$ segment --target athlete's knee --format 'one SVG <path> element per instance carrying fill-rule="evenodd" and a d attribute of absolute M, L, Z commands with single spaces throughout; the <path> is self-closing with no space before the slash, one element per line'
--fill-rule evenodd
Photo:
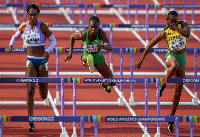
<path fill-rule="evenodd" d="M 175 72 L 178 70 L 179 65 L 178 64 L 174 64 L 171 66 L 171 70 Z"/>
<path fill-rule="evenodd" d="M 40 84 L 39 85 L 39 90 L 41 98 L 44 100 L 47 98 L 48 90 L 48 84 L 44 84 L 42 83 Z"/>
<path fill-rule="evenodd" d="M 27 86 L 27 96 L 29 97 L 33 97 L 35 93 L 35 84 L 30 84 L 28 85 Z"/>
<path fill-rule="evenodd" d="M 175 94 L 176 97 L 181 97 L 181 91 L 176 91 Z"/>

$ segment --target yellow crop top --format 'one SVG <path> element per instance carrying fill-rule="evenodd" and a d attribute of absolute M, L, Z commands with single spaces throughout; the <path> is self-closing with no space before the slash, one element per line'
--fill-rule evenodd
<path fill-rule="evenodd" d="M 166 26 L 164 30 L 166 34 L 166 42 L 167 40 L 168 49 L 173 50 L 180 50 L 186 48 L 187 43 L 188 39 L 189 38 L 182 36 L 176 29 L 175 31 L 171 30 L 169 26 Z M 178 21 L 178 28 L 181 28 L 182 21 Z"/>

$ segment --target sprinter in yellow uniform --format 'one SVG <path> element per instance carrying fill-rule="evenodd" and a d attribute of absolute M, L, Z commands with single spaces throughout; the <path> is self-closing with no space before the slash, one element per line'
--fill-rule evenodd
<path fill-rule="evenodd" d="M 165 57 L 165 64 L 168 69 L 167 72 L 166 78 L 170 78 L 173 76 L 176 78 L 185 78 L 186 62 L 186 52 L 185 54 L 187 42 L 190 35 L 190 28 L 188 27 L 188 23 L 183 21 L 179 21 L 177 12 L 175 11 L 170 11 L 166 19 L 167 21 L 167 26 L 158 34 L 154 37 L 146 48 L 141 57 L 139 61 L 135 65 L 138 69 L 140 68 L 145 57 L 148 53 L 150 49 L 160 41 L 163 39 L 167 40 L 168 51 Z M 171 113 L 171 114 L 167 116 L 174 116 L 179 103 L 182 90 L 183 86 L 183 83 L 175 83 L 175 93 L 173 99 L 173 103 Z M 166 83 L 162 83 L 160 86 L 160 98 L 162 95 L 162 93 L 165 87 L 166 87 Z M 173 126 L 174 122 L 169 122 L 168 124 L 168 128 L 170 132 L 173 132 Z"/>

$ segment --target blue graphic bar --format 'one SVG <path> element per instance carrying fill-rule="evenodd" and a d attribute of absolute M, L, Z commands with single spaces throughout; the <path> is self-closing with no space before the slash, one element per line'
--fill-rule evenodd
<path fill-rule="evenodd" d="M 126 53 L 126 48 L 116 48 L 112 48 L 112 51 L 107 51 L 103 49 L 100 51 L 105 52 L 120 52 L 120 49 L 122 49 L 124 53 L 125 51 Z M 84 50 L 84 48 L 73 48 L 73 52 L 83 52 Z M 67 48 L 66 47 L 65 52 L 69 52 L 69 50 L 71 49 Z"/>
<path fill-rule="evenodd" d="M 149 84 L 150 82 L 151 84 L 151 78 L 84 78 L 84 83 L 144 83 L 145 81 L 145 79 L 147 79 Z"/>
<path fill-rule="evenodd" d="M 10 120 L 8 116 L 8 121 L 11 122 L 25 122 L 29 121 L 36 122 L 62 122 L 60 121 L 65 122 L 80 122 L 80 118 L 82 117 L 84 118 L 84 122 L 88 122 L 88 116 L 12 116 L 11 115 Z"/>
<path fill-rule="evenodd" d="M 164 53 L 168 52 L 168 48 L 152 48 L 148 51 L 151 52 L 160 53 Z M 194 49 L 196 48 L 186 48 L 186 53 L 194 53 Z M 144 52 L 145 48 L 140 48 L 139 51 L 140 53 Z M 197 53 L 200 53 L 200 48 L 197 48 Z"/>
<path fill-rule="evenodd" d="M 168 25 L 164 24 L 118 24 L 117 27 L 120 28 L 164 28 Z M 200 28 L 200 24 L 189 24 L 187 25 L 191 28 Z"/>
<path fill-rule="evenodd" d="M 60 24 L 51 24 L 51 27 L 55 27 L 59 28 L 60 27 L 73 28 L 85 28 L 89 26 L 89 24 L 62 24 L 58 23 Z M 108 26 L 105 24 L 99 24 L 102 25 L 104 27 Z"/>
<path fill-rule="evenodd" d="M 112 51 L 107 51 L 103 49 L 102 48 L 102 52 L 118 52 L 119 54 L 120 50 L 121 49 L 124 51 L 122 52 L 129 52 L 131 51 L 129 50 L 134 48 L 138 49 L 138 50 L 134 52 L 138 52 L 140 53 L 144 52 L 145 48 L 143 48 L 129 47 L 131 48 L 112 48 Z M 167 48 L 151 48 L 149 52 L 161 53 L 165 53 L 169 51 L 168 50 Z M 13 52 L 27 52 L 27 48 L 19 47 L 13 47 L 12 53 Z M 84 48 L 73 48 L 73 52 L 83 52 L 84 50 Z M 194 50 L 195 48 L 187 48 L 186 51 L 186 53 L 194 53 Z M 9 47 L 0 47 L 0 52 L 7 52 L 8 48 Z M 70 49 L 68 48 L 63 48 L 66 49 L 62 51 L 64 52 L 69 52 Z M 200 48 L 196 48 L 197 49 L 197 53 L 200 53 Z M 54 47 L 57 48 L 61 48 L 59 47 Z M 57 50 L 53 50 L 54 52 Z"/>
<path fill-rule="evenodd" d="M 27 48 L 17 47 L 13 47 L 12 52 L 27 52 Z M 2 47 L 1 49 L 0 47 L 0 52 L 7 52 L 8 48 L 9 47 Z"/>
<path fill-rule="evenodd" d="M 200 8 L 200 5 L 198 4 L 192 5 L 194 4 L 164 4 L 163 3 L 162 8 Z"/>
<path fill-rule="evenodd" d="M 200 78 L 167 78 L 167 83 L 200 83 Z"/>
<path fill-rule="evenodd" d="M 102 52 L 120 52 L 120 49 L 124 50 L 123 51 L 123 52 L 127 52 L 127 48 L 116 48 L 112 48 L 112 51 L 107 51 L 103 49 L 102 48 Z M 27 48 L 17 47 L 13 47 L 12 53 L 13 52 L 27 52 Z M 73 48 L 73 52 L 83 52 L 84 50 L 84 48 Z M 7 52 L 8 48 L 9 47 L 0 47 L 0 52 Z M 69 52 L 70 49 L 68 48 L 64 48 L 66 49 L 62 52 Z M 52 50 L 55 52 L 56 52 L 56 50 Z M 60 47 L 56 47 L 54 48 L 58 48 Z"/>
<path fill-rule="evenodd" d="M 8 27 L 6 28 L 11 27 L 9 28 L 15 27 L 19 27 L 21 25 L 19 24 L 10 24 L 4 23 L 0 23 L 0 28 L 3 28 Z"/>
<path fill-rule="evenodd" d="M 106 5 L 108 4 L 102 4 L 101 7 L 104 8 L 146 8 L 146 4 L 112 4 Z M 149 3 L 148 5 L 150 9 L 152 7 Z"/>
<path fill-rule="evenodd" d="M 0 83 L 61 83 L 61 79 L 63 78 L 57 78 L 43 77 L 42 77 L 0 77 Z M 64 78 L 63 77 L 65 83 L 68 83 L 68 78 Z"/>
<path fill-rule="evenodd" d="M 117 27 L 120 28 L 164 28 L 168 25 L 164 24 L 118 24 Z"/>
<path fill-rule="evenodd" d="M 85 4 L 40 4 L 40 7 L 43 8 L 59 8 L 63 7 L 64 9 L 64 7 L 73 8 L 85 8 Z M 90 7 L 89 3 L 88 5 L 87 3 L 87 7 Z"/>
<path fill-rule="evenodd" d="M 106 116 L 105 121 L 106 122 L 175 122 L 175 118 L 177 117 L 179 118 L 179 122 L 183 122 L 183 116 Z"/>
<path fill-rule="evenodd" d="M 116 24 L 116 28 L 164 28 L 168 25 L 164 24 Z M 66 24 L 58 23 L 56 24 L 51 24 L 50 27 L 54 27 L 59 28 L 59 27 L 74 28 L 84 28 L 88 27 L 88 24 Z M 21 24 L 11 24 L 1 23 L 0 26 L 0 28 L 9 27 L 9 28 L 16 27 L 18 28 L 20 25 Z M 200 28 L 200 24 L 189 24 L 187 25 L 191 28 Z M 107 27 L 111 26 L 109 25 L 111 24 L 101 24 L 104 28 Z"/>
<path fill-rule="evenodd" d="M 0 7 L 24 7 L 24 5 L 23 3 L 21 4 L 11 4 L 13 3 L 10 4 L 0 3 Z M 25 5 L 26 6 L 28 6 L 28 4 Z"/>

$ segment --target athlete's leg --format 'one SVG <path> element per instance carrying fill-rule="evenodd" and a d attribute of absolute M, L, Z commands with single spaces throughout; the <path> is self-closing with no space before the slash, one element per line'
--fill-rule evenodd
<path fill-rule="evenodd" d="M 33 116 L 33 112 L 34 100 L 33 98 L 35 93 L 35 89 L 36 83 L 26 83 L 27 89 L 27 97 L 26 102 L 27 100 L 27 106 L 28 114 L 29 116 Z M 37 72 L 35 67 L 33 63 L 31 61 L 27 60 L 26 65 L 26 77 L 35 77 L 37 76 Z"/>
<path fill-rule="evenodd" d="M 166 59 L 166 60 L 165 64 L 168 69 L 167 72 L 166 78 L 170 78 L 175 75 L 177 70 L 178 70 L 179 66 L 178 62 L 176 58 L 176 57 L 169 55 Z"/>
<path fill-rule="evenodd" d="M 177 70 L 178 70 L 179 65 L 177 60 L 175 56 L 168 55 L 165 62 L 166 67 L 168 68 L 166 78 L 170 78 L 175 75 Z M 166 86 L 166 83 L 162 83 L 160 86 L 160 98 L 162 96 L 162 92 L 163 92 Z"/>
<path fill-rule="evenodd" d="M 182 91 L 183 85 L 185 83 L 175 83 L 175 93 L 173 98 L 173 102 L 171 114 L 173 116 L 175 115 L 176 111 L 177 108 L 179 103 Z M 181 64 L 183 65 L 180 65 L 176 73 L 176 76 L 174 77 L 179 78 L 185 78 L 185 76 L 186 64 Z"/>
<path fill-rule="evenodd" d="M 87 61 L 88 53 L 87 55 L 83 55 L 82 60 L 82 64 L 86 67 L 88 67 Z"/>
<path fill-rule="evenodd" d="M 111 70 L 107 64 L 108 63 L 104 62 L 103 63 L 97 66 L 95 66 L 98 72 L 105 78 L 113 78 L 113 75 Z M 117 84 L 115 83 L 103 83 L 102 87 L 103 85 L 104 87 L 107 86 L 114 86 Z"/>
<path fill-rule="evenodd" d="M 108 63 L 104 62 L 100 65 L 96 66 L 95 67 L 100 74 L 105 78 L 113 78 L 113 75 L 111 70 L 107 64 Z M 84 55 L 82 58 L 83 65 L 87 67 L 88 67 L 87 60 L 87 56 L 89 55 Z M 114 86 L 117 84 L 113 83 L 103 83 L 102 87 L 103 86 Z"/>
<path fill-rule="evenodd" d="M 39 93 L 42 99 L 45 100 L 47 98 L 48 90 L 48 83 L 38 83 Z M 39 68 L 37 76 L 40 77 L 48 77 L 48 62 L 47 62 L 43 64 L 39 67 Z"/>

